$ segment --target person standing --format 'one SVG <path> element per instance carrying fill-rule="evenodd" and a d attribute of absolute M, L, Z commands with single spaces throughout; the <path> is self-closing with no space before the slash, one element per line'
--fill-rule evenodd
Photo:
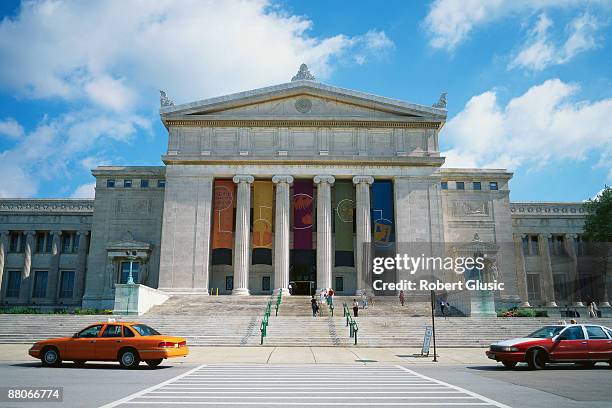
<path fill-rule="evenodd" d="M 319 299 L 321 307 L 322 306 L 324 305 L 326 301 L 327 291 L 326 289 L 322 289 L 319 295 Z"/>
<path fill-rule="evenodd" d="M 441 313 L 443 317 L 446 317 L 446 312 L 445 314 L 446 307 L 446 303 L 442 298 L 439 302 Z"/>
<path fill-rule="evenodd" d="M 327 295 L 328 295 L 327 300 L 329 306 L 333 306 L 333 300 L 334 292 L 332 288 L 330 288 Z"/>
<path fill-rule="evenodd" d="M 364 309 L 364 310 L 368 308 L 368 298 L 366 293 L 365 291 L 361 293 L 362 309 Z"/>
<path fill-rule="evenodd" d="M 353 302 L 353 309 L 354 317 L 358 317 L 359 305 L 356 299 L 354 299 Z"/>
<path fill-rule="evenodd" d="M 404 306 L 405 301 L 405 297 L 404 292 L 403 290 L 400 290 L 399 297 L 399 299 L 401 306 Z"/>
<path fill-rule="evenodd" d="M 315 298 L 313 294 L 311 300 L 311 305 L 313 317 L 316 317 L 319 307 Z"/>

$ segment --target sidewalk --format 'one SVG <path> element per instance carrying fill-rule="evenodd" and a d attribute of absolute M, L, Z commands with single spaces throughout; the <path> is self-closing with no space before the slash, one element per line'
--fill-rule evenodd
<path fill-rule="evenodd" d="M 433 353 L 433 348 L 430 349 L 430 357 L 418 357 L 421 348 L 365 348 L 333 347 L 191 347 L 189 355 L 185 358 L 168 360 L 174 362 L 201 364 L 241 363 L 276 364 L 344 364 L 367 363 L 402 364 L 421 364 L 432 363 Z M 495 363 L 485 357 L 485 348 L 440 348 L 438 352 L 438 365 L 465 365 Z M 26 352 L 31 345 L 19 344 L 1 344 L 0 349 L 0 361 L 34 361 Z"/>

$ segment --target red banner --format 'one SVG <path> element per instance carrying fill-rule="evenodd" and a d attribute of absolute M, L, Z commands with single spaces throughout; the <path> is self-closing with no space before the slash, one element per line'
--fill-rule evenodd
<path fill-rule="evenodd" d="M 231 180 L 214 180 L 213 225 L 212 249 L 224 248 L 232 250 L 234 241 L 233 232 L 235 197 L 236 184 Z"/>

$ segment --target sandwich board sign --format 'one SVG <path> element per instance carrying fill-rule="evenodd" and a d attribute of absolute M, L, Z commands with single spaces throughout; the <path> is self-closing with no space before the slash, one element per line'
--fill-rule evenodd
<path fill-rule="evenodd" d="M 433 331 L 431 326 L 425 326 L 425 331 L 423 343 L 421 353 L 422 356 L 429 356 L 429 350 L 431 342 Z"/>

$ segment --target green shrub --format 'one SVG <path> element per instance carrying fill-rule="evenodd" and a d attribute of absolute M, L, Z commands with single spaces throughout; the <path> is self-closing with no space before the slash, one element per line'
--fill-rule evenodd
<path fill-rule="evenodd" d="M 535 313 L 535 317 L 548 317 L 548 314 L 546 310 L 536 310 Z"/>
<path fill-rule="evenodd" d="M 42 314 L 43 312 L 35 308 L 27 307 L 21 307 L 17 306 L 19 307 L 14 307 L 0 308 L 0 313 L 5 314 Z"/>

